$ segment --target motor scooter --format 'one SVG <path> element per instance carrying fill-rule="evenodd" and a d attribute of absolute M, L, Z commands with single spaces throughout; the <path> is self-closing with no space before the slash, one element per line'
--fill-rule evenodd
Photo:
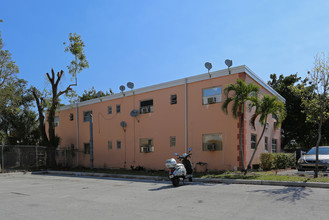
<path fill-rule="evenodd" d="M 175 155 L 179 157 L 177 159 L 182 161 L 182 163 L 177 163 L 175 159 L 173 158 L 167 160 L 166 163 L 166 167 L 169 168 L 169 178 L 172 182 L 173 186 L 177 187 L 178 186 L 180 181 L 182 180 L 184 184 L 184 179 L 189 179 L 190 182 L 192 182 L 193 172 L 193 170 L 191 162 L 188 158 L 192 155 L 191 150 L 192 152 L 192 148 L 190 148 L 188 152 L 189 153 L 184 153 L 180 156 L 176 152 Z"/>

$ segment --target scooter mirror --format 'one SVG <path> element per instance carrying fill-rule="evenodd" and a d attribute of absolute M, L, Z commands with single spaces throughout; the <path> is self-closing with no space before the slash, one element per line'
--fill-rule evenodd
<path fill-rule="evenodd" d="M 174 155 L 179 156 L 178 153 L 174 153 Z"/>
<path fill-rule="evenodd" d="M 192 150 L 192 146 L 190 149 L 189 147 L 189 152 L 193 151 Z"/>

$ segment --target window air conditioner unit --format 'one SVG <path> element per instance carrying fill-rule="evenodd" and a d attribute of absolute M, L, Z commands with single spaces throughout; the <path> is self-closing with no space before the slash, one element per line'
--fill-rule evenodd
<path fill-rule="evenodd" d="M 142 151 L 141 149 L 142 153 L 148 153 L 149 152 L 149 148 L 147 147 L 142 147 Z"/>
<path fill-rule="evenodd" d="M 216 145 L 214 144 L 209 144 L 208 146 L 207 144 L 207 149 L 210 151 L 215 151 L 216 149 Z"/>
<path fill-rule="evenodd" d="M 141 113 L 149 113 L 150 112 L 150 108 L 148 107 L 141 107 Z"/>
<path fill-rule="evenodd" d="M 216 97 L 212 97 L 208 98 L 208 104 L 211 104 L 216 103 Z"/>

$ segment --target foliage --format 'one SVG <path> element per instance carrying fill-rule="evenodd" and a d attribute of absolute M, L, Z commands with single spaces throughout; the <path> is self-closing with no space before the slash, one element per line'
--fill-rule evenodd
<path fill-rule="evenodd" d="M 306 114 L 303 110 L 302 101 L 301 95 L 293 91 L 300 87 L 304 87 L 304 95 L 311 98 L 314 89 L 310 86 L 307 87 L 308 81 L 307 79 L 301 81 L 301 78 L 296 75 L 298 74 L 293 74 L 285 77 L 281 74 L 278 78 L 275 73 L 270 75 L 271 81 L 268 82 L 268 84 L 287 100 L 285 104 L 287 114 L 285 119 L 282 123 L 282 140 L 281 145 L 285 150 L 292 151 L 299 149 L 307 150 L 311 147 L 310 143 L 316 143 L 315 135 L 316 137 L 316 124 L 306 121 Z"/>
<path fill-rule="evenodd" d="M 19 69 L 14 60 L 12 60 L 11 53 L 7 50 L 3 49 L 4 45 L 1 36 L 1 31 L 0 34 L 0 140 L 5 143 L 22 144 L 34 144 L 38 142 L 38 133 L 36 127 L 35 113 L 31 110 L 32 104 L 32 97 L 30 92 L 26 88 L 27 81 L 17 78 L 17 74 L 19 73 Z M 2 22 L 1 18 L 0 22 Z"/>
<path fill-rule="evenodd" d="M 260 167 L 264 170 L 271 170 L 273 166 L 274 159 L 274 155 L 271 153 L 262 153 L 260 156 L 260 162 L 261 160 Z"/>
<path fill-rule="evenodd" d="M 89 91 L 85 90 L 84 89 L 84 93 L 80 96 L 79 95 L 80 102 L 85 101 L 101 97 L 110 95 L 111 93 L 111 88 L 110 91 L 109 89 L 110 93 L 108 92 L 99 91 L 97 92 L 93 86 Z"/>
<path fill-rule="evenodd" d="M 15 80 L 17 72 L 18 73 L 19 73 L 19 69 L 15 62 L 16 61 L 13 61 L 11 57 L 11 53 L 7 50 L 4 50 L 3 47 L 4 45 L 1 36 L 1 31 L 0 34 L 0 89 L 4 87 L 7 82 L 9 83 Z"/>
<path fill-rule="evenodd" d="M 70 41 L 69 45 L 65 48 L 65 52 L 69 52 L 74 56 L 74 60 L 71 61 L 70 65 L 67 66 L 70 75 L 74 78 L 76 78 L 76 75 L 86 68 L 89 68 L 89 64 L 86 58 L 85 52 L 84 49 L 85 45 L 83 41 L 81 40 L 81 36 L 75 33 L 74 34 L 70 33 L 69 36 L 69 41 Z M 65 41 L 63 44 L 66 45 Z"/>
<path fill-rule="evenodd" d="M 31 145 L 39 143 L 39 138 L 40 136 L 37 127 L 36 119 L 36 115 L 31 108 L 33 105 L 33 98 L 31 94 L 31 91 L 26 89 L 27 82 L 18 78 L 15 82 L 7 83 L 5 87 L 1 89 L 0 104 L 2 110 L 0 116 L 0 132 L 2 137 L 2 141 L 8 144 L 24 144 Z"/>
<path fill-rule="evenodd" d="M 251 84 L 246 84 L 243 80 L 239 79 L 238 79 L 236 83 L 237 84 L 231 84 L 227 86 L 224 90 L 224 95 L 225 93 L 226 99 L 222 105 L 222 109 L 227 115 L 228 113 L 228 106 L 231 102 L 233 103 L 232 110 L 233 116 L 236 118 L 240 112 L 240 131 L 239 129 L 240 137 L 240 156 L 242 164 L 242 169 L 245 170 L 244 154 L 243 149 L 243 139 L 242 141 L 243 134 L 243 130 L 244 110 L 244 106 L 247 101 L 251 101 L 253 97 L 257 97 L 258 96 L 259 88 L 257 85 L 250 83 Z M 231 96 L 229 96 L 231 92 L 235 93 Z"/>
<path fill-rule="evenodd" d="M 323 53 L 315 57 L 314 66 L 312 72 L 308 72 L 309 82 L 310 86 L 314 89 L 310 97 L 307 92 L 305 94 L 305 87 L 295 88 L 294 92 L 302 97 L 302 105 L 307 116 L 306 119 L 309 122 L 318 124 L 318 132 L 317 136 L 316 149 L 316 160 L 314 176 L 316 178 L 318 175 L 318 149 L 321 141 L 322 133 L 322 128 L 323 124 L 329 117 L 329 99 L 328 95 L 329 85 L 329 56 Z"/>
<path fill-rule="evenodd" d="M 46 93 L 42 93 L 35 88 L 33 90 L 33 95 L 35 99 L 37 106 L 39 114 L 39 127 L 43 142 L 46 146 L 57 147 L 60 141 L 60 140 L 55 134 L 55 116 L 56 110 L 60 105 L 60 97 L 65 94 L 73 97 L 77 94 L 73 92 L 68 94 L 72 90 L 71 86 L 77 86 L 77 79 L 75 84 L 68 85 L 65 90 L 59 90 L 59 85 L 64 73 L 63 69 L 56 74 L 52 68 L 50 74 L 46 73 L 47 80 L 51 85 L 50 98 L 45 97 Z M 89 65 L 85 55 L 84 48 L 85 47 L 84 43 L 81 39 L 80 35 L 70 33 L 69 38 L 70 44 L 65 48 L 65 52 L 70 52 L 74 55 L 74 59 L 68 67 L 69 74 L 76 79 L 76 75 L 81 72 L 85 68 L 89 68 Z M 48 138 L 45 130 L 45 112 L 47 113 L 48 128 Z"/>
<path fill-rule="evenodd" d="M 259 118 L 259 121 L 263 128 L 262 132 L 257 142 L 253 153 L 248 164 L 245 174 L 249 168 L 250 170 L 250 167 L 260 142 L 261 141 L 265 131 L 267 123 L 267 119 L 269 115 L 272 115 L 276 120 L 275 127 L 272 129 L 277 129 L 285 118 L 286 115 L 284 103 L 279 100 L 276 96 L 270 96 L 266 94 L 264 94 L 263 98 L 259 101 L 258 97 L 254 97 L 252 102 L 250 103 L 249 107 L 250 111 L 253 107 L 256 107 L 254 114 L 252 115 L 250 123 L 255 129 L 255 124 L 256 118 Z"/>
<path fill-rule="evenodd" d="M 291 163 L 291 158 L 290 154 L 280 153 L 275 153 L 274 156 L 273 165 L 275 169 L 285 169 L 291 166 L 292 162 Z"/>

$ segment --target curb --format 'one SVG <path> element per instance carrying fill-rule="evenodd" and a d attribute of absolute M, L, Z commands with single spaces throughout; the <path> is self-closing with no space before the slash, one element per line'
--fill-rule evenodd
<path fill-rule="evenodd" d="M 302 187 L 325 188 L 329 188 L 329 183 L 307 182 L 295 182 L 281 181 L 259 180 L 254 180 L 232 179 L 228 179 L 206 178 L 193 178 L 193 182 L 206 183 L 230 184 L 237 184 L 260 185 L 282 186 L 293 187 Z M 121 174 L 111 174 L 101 173 L 81 172 L 59 171 L 38 171 L 34 172 L 31 172 L 31 174 L 42 175 L 42 174 L 65 175 L 77 176 L 90 177 L 109 177 L 114 178 L 135 179 L 139 179 L 159 181 L 169 181 L 168 177 L 152 176 L 131 175 Z"/>

